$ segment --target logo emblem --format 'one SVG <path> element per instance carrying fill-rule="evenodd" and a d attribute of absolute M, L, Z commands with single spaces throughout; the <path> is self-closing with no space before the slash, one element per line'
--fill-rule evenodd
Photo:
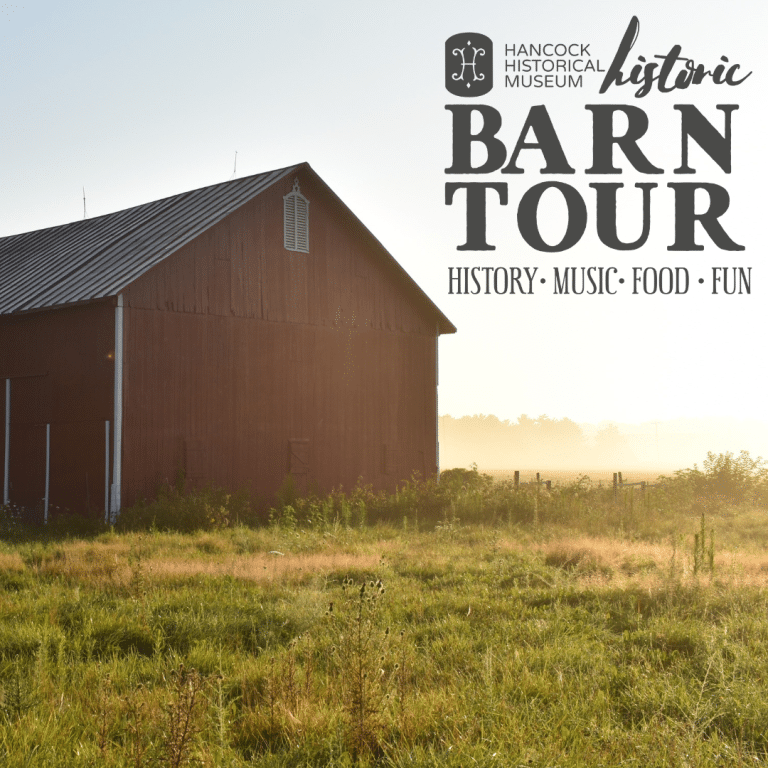
<path fill-rule="evenodd" d="M 487 94 L 493 88 L 493 43 L 487 36 L 477 33 L 459 33 L 448 38 L 445 43 L 445 88 L 454 95 L 461 97 L 475 97 Z"/>

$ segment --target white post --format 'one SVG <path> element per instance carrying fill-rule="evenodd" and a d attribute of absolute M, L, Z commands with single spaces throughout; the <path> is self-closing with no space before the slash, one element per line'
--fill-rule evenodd
<path fill-rule="evenodd" d="M 4 506 L 9 504 L 9 458 L 10 436 L 10 416 L 11 394 L 11 380 L 6 378 L 5 397 L 5 432 L 4 455 L 4 481 L 3 502 Z"/>
<path fill-rule="evenodd" d="M 50 422 L 46 426 L 46 465 L 45 486 L 44 509 L 44 521 L 47 525 L 48 519 L 49 495 L 50 467 Z"/>
<path fill-rule="evenodd" d="M 437 481 L 439 484 L 440 474 L 440 457 L 439 434 L 439 409 L 438 405 L 439 379 L 438 351 L 439 347 L 439 322 L 436 325 L 435 350 L 435 398 L 436 402 L 435 419 L 436 460 L 437 474 Z"/>
<path fill-rule="evenodd" d="M 111 521 L 115 522 L 119 513 L 121 504 L 120 498 L 121 492 L 121 450 L 122 428 L 123 364 L 123 295 L 119 294 L 117 298 L 117 304 L 115 308 L 115 369 L 114 392 L 113 467 L 112 478 Z"/>
<path fill-rule="evenodd" d="M 105 424 L 105 524 L 109 524 L 109 468 L 110 452 L 109 448 L 110 434 L 110 421 L 106 419 Z"/>

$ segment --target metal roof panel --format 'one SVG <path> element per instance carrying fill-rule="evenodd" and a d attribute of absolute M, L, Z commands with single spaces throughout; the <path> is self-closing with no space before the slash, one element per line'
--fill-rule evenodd
<path fill-rule="evenodd" d="M 102 216 L 36 231 L 0 238 L 0 314 L 27 311 L 97 299 L 117 294 L 129 283 L 283 177 L 297 170 L 300 165 L 285 168 L 207 187 Z"/>
<path fill-rule="evenodd" d="M 101 216 L 45 229 L 0 238 L 0 315 L 38 310 L 115 296 L 139 277 L 279 180 L 301 169 L 310 170 L 343 206 L 343 202 L 306 163 L 296 165 L 206 187 Z M 441 333 L 453 333 L 456 329 L 398 263 L 361 222 L 344 206 L 358 223 L 366 230 L 383 254 L 437 316 Z"/>

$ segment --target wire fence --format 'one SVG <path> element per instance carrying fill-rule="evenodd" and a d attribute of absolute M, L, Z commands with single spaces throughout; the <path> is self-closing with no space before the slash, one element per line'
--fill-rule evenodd
<path fill-rule="evenodd" d="M 615 499 L 617 499 L 620 489 L 639 486 L 644 497 L 647 489 L 657 487 L 661 483 L 650 483 L 646 481 L 632 482 L 624 482 L 622 471 L 613 473 L 612 485 Z M 524 486 L 534 486 L 539 487 L 544 486 L 548 491 L 551 490 L 553 481 L 542 478 L 541 473 L 537 472 L 534 480 L 524 481 L 520 481 L 520 471 L 515 470 L 513 477 L 514 488 L 518 488 Z"/>

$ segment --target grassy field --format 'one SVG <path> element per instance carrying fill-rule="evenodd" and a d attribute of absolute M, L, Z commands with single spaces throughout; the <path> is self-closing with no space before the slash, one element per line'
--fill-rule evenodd
<path fill-rule="evenodd" d="M 270 525 L 246 528 L 220 512 L 216 529 L 183 534 L 158 530 L 105 532 L 90 537 L 43 540 L 19 537 L 0 546 L 0 766 L 339 766 L 352 764 L 482 766 L 755 766 L 768 762 L 768 517 L 754 503 L 712 503 L 699 515 L 701 501 L 667 489 L 640 499 L 582 485 L 515 491 L 474 476 L 443 493 L 440 519 L 427 515 L 429 492 L 414 484 L 389 502 L 388 521 L 366 495 L 293 503 L 274 511 Z"/>

